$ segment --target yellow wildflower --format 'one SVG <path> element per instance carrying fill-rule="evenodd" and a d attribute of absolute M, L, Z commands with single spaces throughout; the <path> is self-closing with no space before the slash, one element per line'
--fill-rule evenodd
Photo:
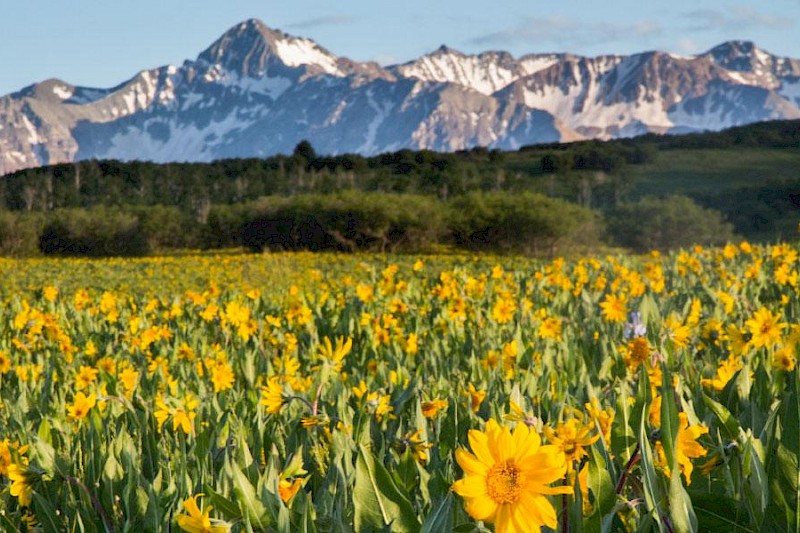
<path fill-rule="evenodd" d="M 557 514 L 546 496 L 558 494 L 571 494 L 574 488 L 566 486 L 551 487 L 550 484 L 563 479 L 567 468 L 563 453 L 555 446 L 550 445 L 542 446 L 539 434 L 524 424 L 517 424 L 513 434 L 507 426 L 500 426 L 493 418 L 487 422 L 485 431 L 470 430 L 468 435 L 471 452 L 461 449 L 456 450 L 456 460 L 465 473 L 464 477 L 452 484 L 452 490 L 465 499 L 467 513 L 477 520 L 495 524 L 495 531 L 505 533 L 539 532 L 542 525 L 555 530 L 557 524 Z"/>
<path fill-rule="evenodd" d="M 177 516 L 177 522 L 180 528 L 189 533 L 226 533 L 230 530 L 230 525 L 218 520 L 211 520 L 210 513 L 214 506 L 207 506 L 204 511 L 201 511 L 197 504 L 197 499 L 204 494 L 197 494 L 186 499 L 183 503 L 184 510 L 188 514 L 181 514 Z"/>

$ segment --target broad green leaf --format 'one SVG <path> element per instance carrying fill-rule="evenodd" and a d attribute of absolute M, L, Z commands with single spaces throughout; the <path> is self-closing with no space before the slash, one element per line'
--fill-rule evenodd
<path fill-rule="evenodd" d="M 694 532 L 698 530 L 697 518 L 693 509 L 691 499 L 683 486 L 682 475 L 678 467 L 672 469 L 669 484 L 668 495 L 670 516 L 672 521 L 673 531 L 676 533 L 685 533 Z"/>
<path fill-rule="evenodd" d="M 731 440 L 734 441 L 738 439 L 741 431 L 741 427 L 739 423 L 733 416 L 727 408 L 704 393 L 702 397 L 704 403 L 716 416 L 721 423 L 719 427 L 723 430 L 726 437 Z"/>
<path fill-rule="evenodd" d="M 407 497 L 400 491 L 383 465 L 377 462 L 369 450 L 362 444 L 359 449 L 355 475 L 355 486 L 353 496 L 355 529 L 360 532 L 370 530 L 383 530 L 386 526 L 390 526 L 392 531 L 400 533 L 411 533 L 420 531 L 420 524 L 414 511 Z"/>
<path fill-rule="evenodd" d="M 52 445 L 48 442 L 42 439 L 36 439 L 34 447 L 36 451 L 37 463 L 49 476 L 53 476 L 55 474 L 56 466 L 56 452 Z"/>
<path fill-rule="evenodd" d="M 427 516 L 422 524 L 421 533 L 435 533 L 447 531 L 452 531 L 454 522 L 453 505 L 454 507 L 454 498 L 452 493 L 448 493 L 440 502 L 434 511 Z"/>
<path fill-rule="evenodd" d="M 588 466 L 588 487 L 594 497 L 594 501 L 592 513 L 586 520 L 586 531 L 597 531 L 602 529 L 602 525 L 610 515 L 616 514 L 615 510 L 616 500 L 616 489 L 606 466 L 605 461 L 601 453 L 595 445 L 591 449 L 591 456 Z"/>
<path fill-rule="evenodd" d="M 32 495 L 32 505 L 35 515 L 40 521 L 46 533 L 57 533 L 62 531 L 63 527 L 57 520 L 58 513 L 50 501 L 39 494 L 35 492 Z"/>
<path fill-rule="evenodd" d="M 661 533 L 666 531 L 661 519 L 659 506 L 662 500 L 662 493 L 660 486 L 659 479 L 655 469 L 652 448 L 649 441 L 649 436 L 646 425 L 647 417 L 647 405 L 645 405 L 642 410 L 640 421 L 639 436 L 639 442 L 641 457 L 640 466 L 643 473 L 643 480 L 644 498 L 648 511 L 650 511 Z"/>
<path fill-rule="evenodd" d="M 237 497 L 237 501 L 242 514 L 254 527 L 265 528 L 269 525 L 270 521 L 269 513 L 257 496 L 253 486 L 242 471 L 234 465 L 230 465 L 229 470 L 233 480 L 233 489 Z"/>
<path fill-rule="evenodd" d="M 221 494 L 206 485 L 204 491 L 208 496 L 210 501 L 219 512 L 221 512 L 226 520 L 236 520 L 242 517 L 242 513 L 239 507 L 232 501 L 226 498 Z"/>
<path fill-rule="evenodd" d="M 749 526 L 748 513 L 743 507 L 741 502 L 729 497 L 717 494 L 710 494 L 696 490 L 690 492 L 693 508 L 696 514 L 698 523 L 698 531 L 713 533 L 756 533 L 756 530 Z"/>
<path fill-rule="evenodd" d="M 675 399 L 675 391 L 672 386 L 672 376 L 665 364 L 662 364 L 661 413 L 661 419 L 660 436 L 668 467 L 674 472 L 677 468 L 675 460 L 676 441 L 679 429 L 679 423 L 678 410 Z"/>

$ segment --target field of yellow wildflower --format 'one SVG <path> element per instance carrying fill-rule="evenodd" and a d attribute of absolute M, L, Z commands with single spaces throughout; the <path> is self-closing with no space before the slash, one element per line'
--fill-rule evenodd
<path fill-rule="evenodd" d="M 7 531 L 369 532 L 690 531 L 800 531 L 800 377 L 796 363 L 800 336 L 797 246 L 738 244 L 659 255 L 539 260 L 506 257 L 338 255 L 327 254 L 195 255 L 129 260 L 0 260 L 0 529 Z"/>

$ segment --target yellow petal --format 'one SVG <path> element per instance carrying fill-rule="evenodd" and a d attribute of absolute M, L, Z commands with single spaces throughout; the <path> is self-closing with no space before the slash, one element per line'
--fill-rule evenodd
<path fill-rule="evenodd" d="M 490 522 L 494 520 L 496 513 L 498 509 L 498 505 L 490 498 L 475 498 L 468 501 L 466 508 L 468 514 L 475 519 Z"/>
<path fill-rule="evenodd" d="M 464 449 L 459 448 L 455 451 L 456 459 L 459 465 L 466 474 L 475 476 L 476 475 L 485 477 L 489 470 L 490 466 L 480 461 L 474 454 L 470 453 Z"/>
<path fill-rule="evenodd" d="M 488 440 L 487 434 L 476 430 L 470 430 L 468 433 L 468 439 L 470 447 L 473 453 L 478 459 L 481 462 L 487 465 L 493 465 L 496 461 L 490 450 Z"/>
<path fill-rule="evenodd" d="M 486 487 L 486 481 L 485 477 L 478 477 L 474 476 L 464 478 L 455 482 L 452 487 L 453 491 L 465 498 L 478 498 L 483 497 L 488 498 Z"/>

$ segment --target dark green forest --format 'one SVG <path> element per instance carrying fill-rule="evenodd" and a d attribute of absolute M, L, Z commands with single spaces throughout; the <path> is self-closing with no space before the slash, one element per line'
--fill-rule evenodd
<path fill-rule="evenodd" d="M 275 249 L 417 251 L 447 248 L 541 254 L 560 253 L 572 247 L 621 246 L 638 251 L 676 247 L 695 242 L 714 244 L 738 237 L 760 242 L 796 238 L 800 212 L 800 121 L 772 121 L 711 133 L 669 136 L 649 135 L 628 139 L 525 146 L 511 153 L 479 147 L 453 153 L 405 150 L 368 157 L 353 154 L 319 155 L 307 141 L 299 143 L 292 154 L 259 159 L 235 159 L 201 163 L 159 163 L 92 160 L 23 170 L 0 178 L 0 253 L 7 255 L 138 255 L 184 248 L 205 249 L 243 246 L 253 250 Z"/>

